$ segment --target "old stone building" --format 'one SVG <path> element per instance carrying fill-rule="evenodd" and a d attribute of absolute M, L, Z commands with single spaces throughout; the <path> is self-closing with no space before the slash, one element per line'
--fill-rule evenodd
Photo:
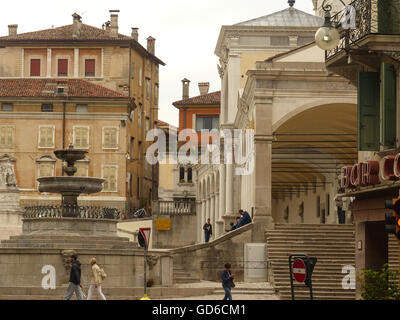
<path fill-rule="evenodd" d="M 145 160 L 145 152 L 148 145 L 145 134 L 149 129 L 154 128 L 158 117 L 159 66 L 165 64 L 155 54 L 155 38 L 147 38 L 147 49 L 138 43 L 138 28 L 132 28 L 131 37 L 118 33 L 118 10 L 110 10 L 110 19 L 100 28 L 83 24 L 80 16 L 73 13 L 72 24 L 51 29 L 18 34 L 18 25 L 9 25 L 9 34 L 0 38 L 0 126 L 1 138 L 0 153 L 6 153 L 15 158 L 15 170 L 20 190 L 22 204 L 55 200 L 54 195 L 38 195 L 36 178 L 61 174 L 61 163 L 56 162 L 52 152 L 73 143 L 73 147 L 88 150 L 88 157 L 79 164 L 79 175 L 105 178 L 103 193 L 81 198 L 82 202 L 101 203 L 121 207 L 150 207 L 155 182 L 151 167 Z"/>

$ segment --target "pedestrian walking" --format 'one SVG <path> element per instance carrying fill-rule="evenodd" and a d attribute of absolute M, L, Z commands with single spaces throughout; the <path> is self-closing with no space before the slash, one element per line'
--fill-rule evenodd
<path fill-rule="evenodd" d="M 210 238 L 212 235 L 212 226 L 210 222 L 210 219 L 207 219 L 207 221 L 203 227 L 203 229 L 205 233 L 205 241 L 206 243 L 209 242 Z"/>
<path fill-rule="evenodd" d="M 224 296 L 223 300 L 232 300 L 231 289 L 233 285 L 233 282 L 234 276 L 231 272 L 231 264 L 227 263 L 226 263 L 224 267 L 226 268 L 221 271 L 222 285 L 222 286 L 225 292 L 225 296 Z"/>
<path fill-rule="evenodd" d="M 89 288 L 87 300 L 92 300 L 93 292 L 96 288 L 98 294 L 102 300 L 106 300 L 106 298 L 102 292 L 102 287 L 101 285 L 104 279 L 104 271 L 99 267 L 95 258 L 94 257 L 90 260 L 91 268 L 91 283 Z"/>
<path fill-rule="evenodd" d="M 77 256 L 73 253 L 70 260 L 72 264 L 70 274 L 69 284 L 65 295 L 64 300 L 70 300 L 73 294 L 74 293 L 75 293 L 78 300 L 83 300 L 82 292 L 81 277 L 81 263 L 77 260 Z"/>

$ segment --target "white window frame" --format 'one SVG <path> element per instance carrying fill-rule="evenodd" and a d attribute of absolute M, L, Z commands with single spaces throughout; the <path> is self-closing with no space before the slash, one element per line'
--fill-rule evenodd
<path fill-rule="evenodd" d="M 101 192 L 104 193 L 117 193 L 118 191 L 118 165 L 116 164 L 102 164 L 102 171 L 101 176 L 102 174 L 102 179 L 104 179 L 104 168 L 108 167 L 112 167 L 115 168 L 115 175 L 116 179 L 115 182 L 116 189 L 114 190 L 104 190 L 104 187 L 103 189 Z M 104 186 L 104 184 L 102 185 Z"/>
<path fill-rule="evenodd" d="M 102 149 L 105 150 L 118 150 L 119 148 L 119 127 L 117 126 L 103 126 L 102 129 Z M 105 147 L 105 133 L 106 129 L 116 129 L 116 147 Z"/>
<path fill-rule="evenodd" d="M 71 57 L 67 55 L 57 55 L 55 56 L 56 64 L 56 77 L 61 77 L 59 78 L 65 77 L 69 77 L 70 75 L 69 71 L 71 63 Z M 65 76 L 59 76 L 58 67 L 58 60 L 67 60 L 67 75 Z"/>
<path fill-rule="evenodd" d="M 73 142 L 74 148 L 86 150 L 90 149 L 90 126 L 80 125 L 77 125 L 73 126 Z M 76 128 L 87 128 L 88 130 L 88 136 L 87 138 L 88 142 L 88 146 L 86 147 L 80 147 L 76 146 L 76 142 L 75 138 L 76 138 L 75 134 Z"/>
<path fill-rule="evenodd" d="M 55 125 L 39 125 L 38 136 L 38 149 L 54 149 L 55 147 Z M 52 136 L 52 146 L 40 146 L 41 136 L 41 128 L 51 128 L 53 129 Z"/>
<path fill-rule="evenodd" d="M 29 55 L 28 58 L 29 69 L 29 73 L 27 77 L 30 78 L 39 78 L 43 77 L 42 74 L 43 61 L 43 57 L 40 55 Z M 40 60 L 40 76 L 31 76 L 31 60 Z"/>
<path fill-rule="evenodd" d="M 86 159 L 76 161 L 76 165 L 77 164 L 81 165 L 82 164 L 86 166 L 86 175 L 82 177 L 88 177 L 89 170 L 89 166 L 90 160 L 85 158 Z M 75 174 L 76 176 L 76 173 Z"/>
<path fill-rule="evenodd" d="M 2 127 L 7 127 L 12 128 L 13 132 L 12 140 L 12 144 L 11 146 L 7 145 L 4 146 L 0 145 L 0 149 L 14 149 L 15 147 L 15 137 L 16 139 L 15 130 L 15 125 L 9 125 L 3 124 L 5 125 L 0 125 L 0 129 Z"/>
<path fill-rule="evenodd" d="M 98 67 L 99 65 L 98 60 L 98 56 L 96 55 L 83 55 L 79 57 L 82 59 L 83 59 L 83 69 L 82 78 L 100 78 L 96 75 L 98 75 Z M 86 60 L 95 60 L 95 72 L 94 76 L 86 76 Z"/>
<path fill-rule="evenodd" d="M 54 177 L 55 175 L 55 166 L 56 160 L 54 159 L 49 155 L 45 155 L 38 158 L 36 160 L 37 172 L 36 179 L 36 189 L 38 189 L 39 185 L 38 181 L 37 180 L 38 179 L 40 178 L 40 168 L 41 164 L 51 164 L 52 166 L 52 175 L 50 176 Z"/>
<path fill-rule="evenodd" d="M 139 74 L 138 81 L 140 87 L 142 87 L 143 74 L 143 70 L 142 66 L 139 70 Z"/>

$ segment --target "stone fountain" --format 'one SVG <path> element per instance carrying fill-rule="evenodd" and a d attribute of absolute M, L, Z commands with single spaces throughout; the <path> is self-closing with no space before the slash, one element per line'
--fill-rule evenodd
<path fill-rule="evenodd" d="M 120 220 L 121 215 L 118 209 L 103 207 L 85 206 L 78 204 L 79 195 L 101 192 L 103 179 L 88 177 L 78 177 L 74 176 L 77 170 L 74 165 L 76 161 L 84 159 L 86 151 L 74 149 L 71 145 L 68 149 L 55 151 L 56 157 L 66 163 L 62 170 L 67 176 L 43 177 L 38 179 L 40 192 L 57 193 L 62 195 L 61 205 L 53 205 L 31 206 L 25 207 L 22 222 L 22 235 L 12 236 L 7 240 L 0 241 L 0 288 L 8 288 L 7 292 L 15 291 L 34 292 L 38 295 L 52 295 L 51 290 L 45 290 L 42 286 L 43 268 L 54 267 L 57 287 L 64 286 L 68 283 L 70 267 L 68 258 L 75 252 L 82 264 L 82 275 L 84 285 L 90 283 L 90 271 L 89 260 L 94 256 L 107 273 L 106 283 L 114 288 L 115 295 L 124 295 L 136 288 L 140 291 L 143 283 L 143 250 L 139 248 L 137 244 L 117 235 L 117 224 Z M 163 251 L 149 256 L 160 262 L 153 267 L 153 280 L 156 285 L 168 285 L 172 283 L 172 255 Z M 65 291 L 65 287 L 55 293 L 61 298 Z M 9 175 L 8 181 L 13 183 Z"/>
<path fill-rule="evenodd" d="M 52 177 L 43 177 L 38 179 L 40 192 L 57 193 L 62 194 L 62 199 L 61 203 L 62 207 L 67 208 L 68 206 L 78 209 L 78 203 L 77 199 L 81 193 L 88 194 L 97 193 L 102 190 L 103 179 L 88 177 L 73 177 L 77 170 L 77 169 L 74 165 L 76 161 L 84 159 L 87 152 L 88 151 L 76 149 L 75 150 L 71 144 L 68 149 L 54 151 L 56 157 L 66 163 L 67 165 L 63 167 L 63 173 L 67 173 L 67 176 Z M 63 217 L 78 217 L 78 210 L 64 210 Z"/>

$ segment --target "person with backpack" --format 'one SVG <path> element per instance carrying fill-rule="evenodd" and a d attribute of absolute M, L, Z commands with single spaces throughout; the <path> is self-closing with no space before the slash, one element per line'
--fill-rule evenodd
<path fill-rule="evenodd" d="M 232 300 L 231 289 L 234 285 L 233 281 L 234 277 L 230 270 L 231 268 L 231 264 L 227 263 L 226 263 L 224 267 L 226 268 L 221 271 L 222 285 L 222 286 L 225 292 L 225 296 L 224 296 L 223 300 Z"/>
<path fill-rule="evenodd" d="M 96 288 L 98 293 L 102 300 L 106 300 L 106 298 L 102 292 L 102 290 L 101 285 L 106 276 L 104 270 L 99 267 L 95 258 L 90 259 L 91 269 L 91 283 L 89 288 L 87 300 L 92 300 L 93 292 Z"/>

